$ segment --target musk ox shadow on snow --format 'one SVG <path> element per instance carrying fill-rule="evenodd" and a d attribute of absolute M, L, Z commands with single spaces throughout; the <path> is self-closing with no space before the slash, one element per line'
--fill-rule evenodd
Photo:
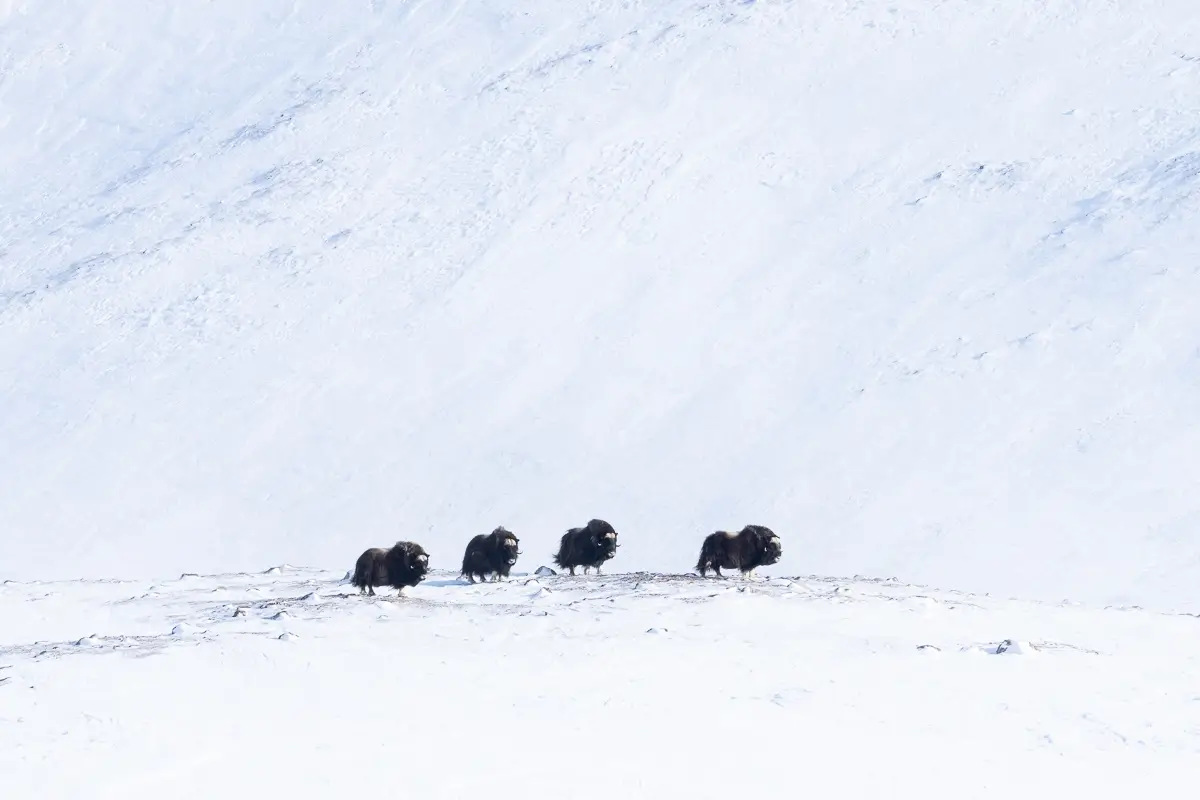
<path fill-rule="evenodd" d="M 744 577 L 748 577 L 754 568 L 776 564 L 782 555 L 781 539 L 770 529 L 759 525 L 747 525 L 737 533 L 718 531 L 708 535 L 703 542 L 696 570 L 702 578 L 706 576 L 707 570 L 711 569 L 721 578 L 721 569 L 738 569 Z"/>
<path fill-rule="evenodd" d="M 598 575 L 603 563 L 614 557 L 617 547 L 617 532 L 608 522 L 592 518 L 585 527 L 569 529 L 561 538 L 558 552 L 553 556 L 554 562 L 561 568 L 568 569 L 571 575 L 575 575 L 575 568 L 582 567 L 586 575 L 589 568 L 595 568 Z"/>
<path fill-rule="evenodd" d="M 493 575 L 497 581 L 501 578 L 507 578 L 511 569 L 520 554 L 518 538 L 501 525 L 489 534 L 478 534 L 469 541 L 465 551 L 460 576 L 465 577 L 473 584 L 477 575 L 481 581 L 485 581 L 488 575 Z"/>
<path fill-rule="evenodd" d="M 406 587 L 415 586 L 424 579 L 428 570 L 429 554 L 418 544 L 406 541 L 400 541 L 390 548 L 372 548 L 364 551 L 357 561 L 351 583 L 361 591 L 367 591 L 369 595 L 375 595 L 374 586 L 392 586 L 399 591 Z"/>

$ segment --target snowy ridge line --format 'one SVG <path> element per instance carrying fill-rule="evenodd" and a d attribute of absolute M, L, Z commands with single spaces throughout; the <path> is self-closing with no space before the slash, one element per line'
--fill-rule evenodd
<path fill-rule="evenodd" d="M 717 586 L 728 585 L 751 591 L 765 585 L 786 586 L 798 584 L 830 584 L 829 596 L 849 597 L 849 584 L 901 587 L 960 598 L 963 604 L 975 597 L 991 598 L 990 595 L 902 582 L 897 577 L 798 575 L 790 576 L 756 577 L 746 580 L 730 575 L 721 578 L 709 577 L 702 578 L 694 573 L 677 573 L 633 571 L 628 572 L 608 572 L 601 575 L 551 576 L 538 576 L 533 573 L 513 573 L 508 582 L 568 579 L 589 585 L 598 581 L 604 583 L 615 579 L 625 583 L 634 582 L 634 590 L 646 585 L 697 584 L 701 582 Z M 285 565 L 281 567 L 272 567 L 260 573 L 248 572 L 230 572 L 209 574 L 183 573 L 176 579 L 152 582 L 114 578 L 45 581 L 39 580 L 28 581 L 6 580 L 0 587 L 57 587 L 86 585 L 107 586 L 149 585 L 145 592 L 151 595 L 189 581 L 249 582 L 267 575 L 279 575 L 284 571 L 339 585 L 350 586 L 349 571 L 340 579 L 329 578 L 330 571 L 322 568 Z M 469 582 L 456 577 L 458 573 L 452 570 L 431 570 L 422 587 L 472 586 Z M 1043 605 L 1047 602 L 1014 597 L 1004 599 Z M 1138 606 L 1114 607 L 1123 610 L 1148 610 Z M 357 590 L 341 596 L 358 596 Z M 125 602 L 135 602 L 138 597 L 129 597 Z M 1071 600 L 1063 600 L 1063 604 L 1073 604 Z M 1150 613 L 1171 613 L 1151 610 Z"/>
<path fill-rule="evenodd" d="M 80 601 L 75 595 L 83 593 L 90 611 L 105 612 L 104 626 L 86 635 L 0 643 L 0 657 L 33 662 L 81 654 L 123 653 L 140 658 L 176 645 L 199 646 L 230 637 L 289 639 L 328 635 L 329 624 L 364 615 L 378 622 L 411 621 L 465 614 L 477 620 L 500 617 L 553 617 L 585 611 L 606 616 L 663 602 L 693 606 L 738 599 L 802 604 L 821 613 L 846 604 L 882 611 L 891 606 L 903 613 L 936 614 L 955 612 L 985 615 L 1015 608 L 1039 615 L 1051 610 L 1112 614 L 1071 604 L 1002 600 L 956 591 L 940 591 L 887 579 L 810 576 L 763 578 L 701 578 L 697 575 L 637 572 L 582 576 L 515 574 L 507 581 L 471 584 L 450 571 L 432 571 L 425 583 L 399 594 L 388 588 L 371 598 L 347 589 L 347 579 L 327 570 L 292 567 L 255 573 L 230 573 L 208 576 L 186 575 L 175 581 L 145 584 L 145 590 L 129 595 L 130 582 L 108 580 L 19 584 L 9 581 L 0 597 L 0 612 L 11 613 L 31 604 Z M 1099 656 L 1101 650 L 1042 636 L 1022 642 L 1034 651 L 1070 651 Z M 1006 639 L 960 641 L 949 646 L 965 651 L 1004 652 Z M 913 640 L 911 647 L 941 652 L 946 647 Z"/>
<path fill-rule="evenodd" d="M 539 576 L 532 572 L 514 572 L 508 581 L 497 584 L 479 583 L 474 586 L 501 585 L 517 582 L 568 581 L 587 586 L 618 581 L 638 590 L 647 585 L 708 585 L 734 587 L 739 591 L 760 591 L 764 586 L 785 587 L 801 586 L 800 591 L 811 590 L 810 584 L 833 587 L 823 592 L 813 589 L 809 594 L 849 600 L 860 593 L 853 588 L 857 583 L 869 587 L 890 587 L 911 592 L 897 595 L 873 594 L 864 596 L 886 600 L 940 596 L 943 603 L 952 598 L 958 604 L 979 606 L 985 601 L 1029 604 L 1036 607 L 1067 606 L 1200 618 L 1200 613 L 1150 608 L 1138 604 L 1100 606 L 1065 598 L 1057 602 L 1013 596 L 1005 596 L 905 582 L 894 576 L 880 577 L 857 574 L 840 576 L 808 574 L 786 575 L 745 579 L 731 575 L 702 578 L 693 572 L 678 573 L 637 571 L 621 572 L 613 571 L 597 575 L 569 575 Z M 350 586 L 351 569 L 340 578 L 329 577 L 337 572 L 325 568 L 284 564 L 271 567 L 259 572 L 183 573 L 176 579 L 155 581 L 115 578 L 99 578 L 64 580 L 0 581 L 0 598 L 6 587 L 146 586 L 145 594 L 114 602 L 133 603 L 145 596 L 155 596 L 167 591 L 174 592 L 179 584 L 191 581 L 203 584 L 218 580 L 223 585 L 206 590 L 212 592 L 232 588 L 223 584 L 245 583 L 249 591 L 264 592 L 264 585 L 255 584 L 265 576 L 293 575 L 297 577 L 308 576 L 311 585 L 321 584 Z M 473 587 L 467 580 L 459 578 L 457 571 L 433 569 L 418 588 Z M 358 597 L 360 592 L 353 590 L 332 597 Z M 395 589 L 380 589 L 384 596 L 395 596 Z M 452 601 L 442 601 L 446 605 L 459 605 Z M 408 599 L 431 599 L 412 596 Z"/>

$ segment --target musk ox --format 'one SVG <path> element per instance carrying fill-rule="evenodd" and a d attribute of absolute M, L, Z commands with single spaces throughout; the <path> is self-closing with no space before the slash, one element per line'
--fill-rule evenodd
<path fill-rule="evenodd" d="M 400 541 L 390 548 L 372 548 L 365 551 L 357 560 L 352 582 L 361 592 L 365 590 L 371 595 L 375 595 L 374 586 L 392 586 L 399 591 L 408 586 L 415 586 L 424 579 L 428 570 L 429 554 L 418 544 L 406 541 Z"/>
<path fill-rule="evenodd" d="M 496 580 L 508 577 L 510 570 L 520 554 L 518 538 L 501 525 L 489 534 L 480 534 L 473 537 L 466 546 L 460 577 L 466 577 L 474 584 L 477 574 L 481 581 L 485 581 L 488 575 L 494 575 Z"/>
<path fill-rule="evenodd" d="M 617 547 L 617 532 L 608 522 L 592 518 L 585 527 L 569 529 L 561 538 L 559 550 L 553 557 L 554 561 L 559 567 L 568 569 L 571 575 L 575 575 L 575 567 L 583 567 L 585 575 L 589 568 L 595 568 L 599 575 L 602 563 L 614 557 Z"/>
<path fill-rule="evenodd" d="M 737 533 L 718 531 L 710 534 L 704 539 L 696 569 L 701 577 L 705 577 L 708 569 L 712 569 L 721 578 L 721 569 L 738 569 L 745 578 L 757 567 L 775 564 L 783 553 L 780 539 L 770 528 L 758 525 L 747 525 Z"/>

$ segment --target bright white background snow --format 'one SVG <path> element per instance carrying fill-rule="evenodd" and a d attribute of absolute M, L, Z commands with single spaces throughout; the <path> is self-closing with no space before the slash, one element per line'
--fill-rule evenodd
<path fill-rule="evenodd" d="M 0 437 L 5 575 L 44 578 L 140 576 L 250 569 L 281 561 L 342 568 L 366 545 L 416 537 L 448 568 L 469 536 L 504 523 L 544 553 L 563 529 L 600 515 L 624 533 L 623 568 L 686 571 L 703 532 L 757 521 L 784 536 L 786 571 L 889 576 L 1023 596 L 1198 607 L 1200 324 L 1200 18 L 1190 0 L 1150 2 L 695 2 L 132 2 L 9 2 L 0 30 Z"/>
<path fill-rule="evenodd" d="M 398 783 L 415 797 L 786 797 L 1179 796 L 1200 777 L 1200 639 L 1200 541 L 1200 17 L 1192 0 L 530 1 L 0 0 L 0 581 L 0 708 L 0 795 L 5 799 L 319 797 L 386 794 Z M 615 523 L 623 544 L 609 576 L 467 588 L 452 579 L 466 539 L 503 523 L 523 538 L 522 572 L 546 563 L 559 533 L 596 515 Z M 686 579 L 707 531 L 769 524 L 785 541 L 773 583 Z M 418 539 L 441 571 L 405 598 L 351 598 L 341 576 L 365 546 Z M 988 652 L 1011 637 L 1022 652 Z"/>

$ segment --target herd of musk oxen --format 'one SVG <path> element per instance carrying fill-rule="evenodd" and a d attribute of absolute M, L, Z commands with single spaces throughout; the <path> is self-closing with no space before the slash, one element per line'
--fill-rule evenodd
<path fill-rule="evenodd" d="M 704 537 L 695 570 L 704 578 L 711 569 L 720 578 L 722 569 L 737 569 L 745 578 L 757 567 L 775 564 L 782 555 L 781 539 L 770 529 L 760 525 L 748 525 L 738 532 L 717 531 Z M 373 596 L 375 586 L 390 586 L 398 590 L 416 585 L 424 579 L 429 567 L 429 554 L 419 543 L 400 541 L 390 548 L 372 548 L 365 551 L 356 562 L 351 584 Z M 562 535 L 557 553 L 553 557 L 554 563 L 574 576 L 576 568 L 582 568 L 585 574 L 593 567 L 599 575 L 601 566 L 616 555 L 618 535 L 613 526 L 604 520 L 592 519 L 585 526 L 571 529 Z M 502 526 L 489 533 L 476 535 L 467 543 L 459 576 L 473 582 L 506 579 L 521 553 L 517 536 Z"/>

